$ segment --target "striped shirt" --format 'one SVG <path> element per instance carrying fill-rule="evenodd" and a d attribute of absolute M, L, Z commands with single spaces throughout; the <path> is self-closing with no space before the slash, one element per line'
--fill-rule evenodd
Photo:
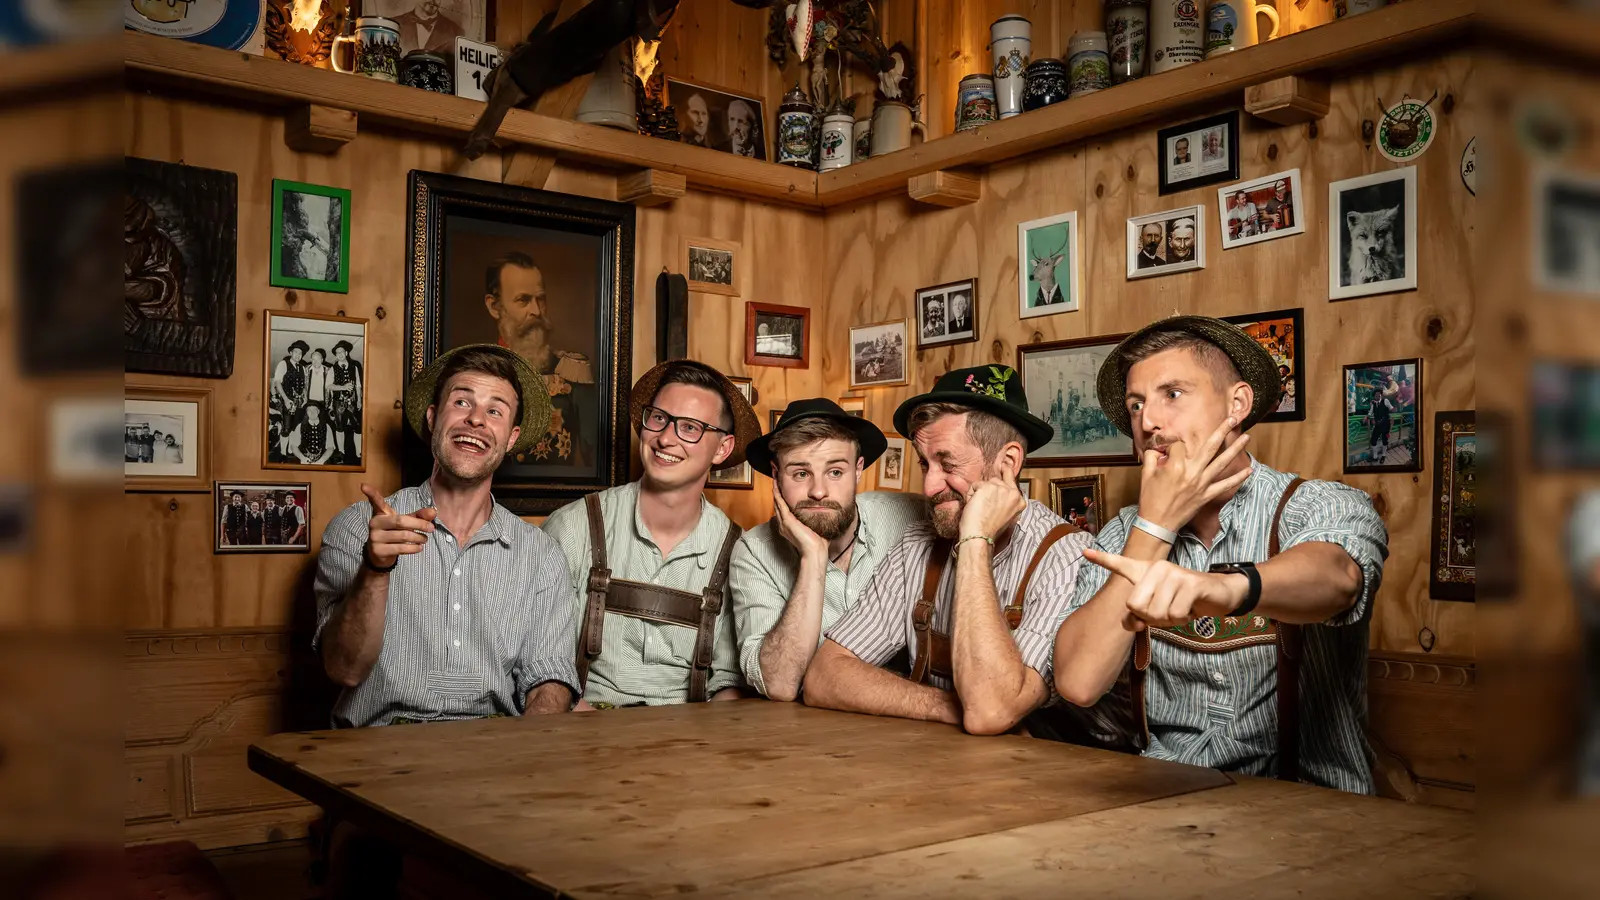
<path fill-rule="evenodd" d="M 1585 685 L 1586 691 L 1584 732 L 1579 739 L 1579 763 L 1580 793 L 1587 796 L 1600 796 L 1600 655 L 1595 652 L 1600 646 L 1600 588 L 1595 581 L 1597 568 L 1600 564 L 1600 490 L 1591 490 L 1578 498 L 1568 525 L 1567 546 L 1573 582 L 1573 591 L 1585 632 L 1584 644 L 1588 649 L 1585 667 Z"/>
<path fill-rule="evenodd" d="M 1365 738 L 1367 644 L 1371 602 L 1378 589 L 1387 552 L 1387 530 L 1364 492 L 1336 482 L 1308 481 L 1299 486 L 1283 514 L 1280 531 L 1281 551 L 1309 542 L 1328 542 L 1342 547 L 1362 569 L 1362 586 L 1355 604 L 1324 623 L 1305 627 L 1300 682 L 1301 778 L 1306 782 L 1356 793 L 1373 793 L 1370 754 Z M 1223 653 L 1200 653 L 1163 640 L 1152 640 L 1152 660 L 1146 674 L 1146 713 L 1151 739 L 1146 756 L 1254 775 L 1275 776 L 1277 743 L 1276 650 L 1273 644 L 1258 644 Z M 1220 532 L 1209 551 L 1188 528 L 1182 531 L 1168 558 L 1175 565 L 1202 572 L 1214 563 L 1267 560 L 1272 517 L 1292 477 L 1254 460 L 1254 471 L 1220 511 Z M 1121 553 L 1138 508 L 1130 505 L 1103 526 L 1095 546 L 1108 553 Z M 1068 614 L 1087 603 L 1106 582 L 1109 571 L 1090 565 L 1079 580 Z"/>
<path fill-rule="evenodd" d="M 800 565 L 800 555 L 782 534 L 774 519 L 744 533 L 733 552 L 730 584 L 741 668 L 750 685 L 763 694 L 767 693 L 760 667 L 760 651 L 768 633 L 777 625 L 793 592 Z M 927 519 L 929 505 L 921 495 L 896 492 L 868 492 L 855 497 L 859 525 L 847 572 L 829 562 L 824 579 L 820 638 L 845 613 L 859 602 L 882 559 L 898 542 L 910 524 Z"/>
<path fill-rule="evenodd" d="M 584 699 L 618 705 L 657 705 L 687 702 L 696 629 L 607 612 L 604 617 L 601 655 L 590 666 Z M 708 584 L 731 522 L 724 512 L 702 498 L 700 518 L 693 531 L 664 557 L 639 514 L 639 482 L 632 482 L 599 493 L 605 535 L 607 560 L 613 579 L 639 582 L 699 594 Z M 568 569 L 567 594 L 575 617 L 580 621 L 587 597 L 588 575 L 592 561 L 586 504 L 580 499 L 553 512 L 542 527 L 564 550 Z M 708 697 L 721 689 L 742 685 L 729 598 L 725 589 L 723 606 L 715 627 L 712 668 L 707 681 Z M 576 639 L 568 655 L 576 656 Z"/>
<path fill-rule="evenodd" d="M 575 622 L 563 588 L 569 581 L 565 561 L 555 542 L 496 502 L 488 520 L 462 548 L 446 522 L 440 520 L 421 553 L 402 555 L 390 577 L 381 654 L 362 684 L 342 691 L 333 709 L 333 727 L 385 726 L 398 718 L 432 721 L 523 713 L 528 692 L 543 682 L 557 681 L 578 692 L 572 649 L 576 644 Z M 318 616 L 313 644 L 319 651 L 322 631 L 344 600 L 362 565 L 372 507 L 364 500 L 339 511 L 324 531 L 315 582 Z M 434 504 L 428 482 L 392 494 L 386 502 L 399 514 L 410 514 Z"/>
<path fill-rule="evenodd" d="M 861 603 L 847 613 L 827 632 L 827 636 L 866 663 L 883 666 L 904 646 L 916 650 L 912 610 L 922 595 L 927 563 L 938 535 L 930 521 L 910 525 L 902 539 L 880 563 Z M 1081 567 L 1082 553 L 1093 536 L 1079 531 L 1058 541 L 1052 546 L 1035 572 L 1026 597 L 1022 620 L 1012 635 L 1024 663 L 1042 675 L 1048 690 L 1052 682 L 1051 661 L 1053 640 Z M 1037 501 L 1029 501 L 1014 526 L 1008 543 L 991 558 L 999 606 L 1007 606 L 1016 593 L 1026 567 L 1049 530 L 1066 521 Z M 951 629 L 956 566 L 953 557 L 944 569 L 936 596 L 932 629 L 948 634 Z M 954 689 L 952 681 L 929 672 L 928 683 L 944 690 Z"/>

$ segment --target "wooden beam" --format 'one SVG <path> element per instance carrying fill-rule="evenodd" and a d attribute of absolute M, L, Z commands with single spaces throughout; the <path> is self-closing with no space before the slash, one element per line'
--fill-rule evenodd
<path fill-rule="evenodd" d="M 687 179 L 681 174 L 654 169 L 645 169 L 619 178 L 617 184 L 617 199 L 622 202 L 631 203 L 639 207 L 653 207 L 667 204 L 683 196 L 687 189 Z"/>
<path fill-rule="evenodd" d="M 912 176 L 908 181 L 908 192 L 912 199 L 923 203 L 947 208 L 972 204 L 982 197 L 982 178 L 975 173 L 953 170 L 937 170 Z"/>
<path fill-rule="evenodd" d="M 1330 86 L 1326 80 L 1297 75 L 1290 75 L 1250 87 L 1245 90 L 1244 106 L 1247 112 L 1259 118 L 1280 125 L 1300 124 L 1324 118 L 1330 110 Z"/>
<path fill-rule="evenodd" d="M 358 114 L 352 111 L 315 104 L 304 104 L 291 109 L 286 116 L 284 138 L 285 144 L 299 152 L 326 154 L 334 154 L 356 137 L 358 130 Z"/>

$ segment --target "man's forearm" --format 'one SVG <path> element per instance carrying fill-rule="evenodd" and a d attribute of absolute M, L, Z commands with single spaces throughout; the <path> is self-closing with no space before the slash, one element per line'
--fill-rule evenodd
<path fill-rule="evenodd" d="M 1085 604 L 1066 618 L 1056 636 L 1053 665 L 1056 690 L 1062 697 L 1078 706 L 1091 706 L 1112 688 L 1125 666 L 1134 635 L 1123 626 L 1128 614 L 1126 605 L 1134 586 L 1124 578 L 1112 574 L 1097 593 Z M 1152 562 L 1166 559 L 1171 549 L 1169 545 L 1141 530 L 1130 530 L 1121 556 Z"/>
<path fill-rule="evenodd" d="M 525 703 L 525 715 L 540 715 L 566 712 L 570 710 L 573 702 L 572 690 L 558 681 L 540 683 L 528 692 Z"/>
<path fill-rule="evenodd" d="M 961 709 L 954 693 L 914 683 L 882 668 L 870 665 L 832 641 L 825 641 L 817 651 L 806 674 L 805 705 L 862 713 L 943 722 L 958 726 L 961 722 Z"/>
<path fill-rule="evenodd" d="M 802 558 L 794 590 L 778 622 L 762 641 L 758 659 L 764 691 L 771 700 L 790 701 L 797 699 L 808 666 L 820 640 L 826 559 Z"/>
<path fill-rule="evenodd" d="M 1310 541 L 1289 549 L 1257 567 L 1262 583 L 1261 598 L 1253 614 L 1292 624 L 1317 624 L 1332 618 L 1349 609 L 1360 597 L 1364 584 L 1363 571 L 1343 547 L 1329 542 Z"/>
<path fill-rule="evenodd" d="M 962 709 L 963 727 L 972 734 L 1000 734 L 1010 729 L 1045 698 L 1030 689 L 1027 666 L 1023 661 L 1001 611 L 993 579 L 991 548 L 987 543 L 968 541 L 958 555 L 955 577 L 954 611 L 951 644 L 953 679 Z"/>
<path fill-rule="evenodd" d="M 359 570 L 340 607 L 333 615 L 324 629 L 322 639 L 322 656 L 326 672 L 332 680 L 345 687 L 355 687 L 364 681 L 377 661 L 382 649 L 390 574 L 374 572 L 363 565 Z"/>

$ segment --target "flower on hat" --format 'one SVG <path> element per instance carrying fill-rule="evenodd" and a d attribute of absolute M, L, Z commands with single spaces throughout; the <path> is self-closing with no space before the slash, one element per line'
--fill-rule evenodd
<path fill-rule="evenodd" d="M 1005 399 L 1004 384 L 1015 374 L 1014 370 L 1005 367 L 989 366 L 989 377 L 986 383 L 979 383 L 975 373 L 969 374 L 964 384 L 969 391 L 1001 400 Z"/>

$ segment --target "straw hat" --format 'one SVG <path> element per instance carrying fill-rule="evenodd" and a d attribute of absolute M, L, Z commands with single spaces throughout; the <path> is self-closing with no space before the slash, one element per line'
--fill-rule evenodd
<path fill-rule="evenodd" d="M 1238 326 L 1216 318 L 1200 316 L 1175 316 L 1153 323 L 1127 337 L 1107 356 L 1098 373 L 1097 390 L 1102 411 L 1123 434 L 1133 436 L 1130 416 L 1125 404 L 1126 386 L 1123 361 L 1129 349 L 1153 332 L 1176 331 L 1194 335 L 1216 346 L 1227 355 L 1254 392 L 1254 405 L 1240 427 L 1245 431 L 1277 407 L 1282 387 L 1278 366 L 1266 350 Z"/>
<path fill-rule="evenodd" d="M 530 450 L 548 431 L 552 415 L 552 409 L 545 380 L 521 356 L 510 349 L 493 344 L 470 344 L 454 348 L 442 354 L 413 379 L 407 387 L 404 402 L 406 420 L 415 433 L 426 440 L 429 436 L 426 415 L 427 408 L 432 404 L 438 379 L 447 361 L 456 354 L 469 349 L 487 350 L 503 356 L 511 362 L 519 378 L 521 393 L 519 437 L 507 452 L 508 457 Z"/>
<path fill-rule="evenodd" d="M 718 468 L 731 468 L 744 463 L 747 446 L 762 434 L 759 418 L 736 385 L 722 373 L 710 366 L 694 360 L 678 359 L 660 363 L 645 373 L 635 384 L 631 395 L 630 410 L 632 427 L 637 431 L 640 427 L 644 408 L 656 395 L 665 376 L 674 369 L 691 368 L 712 376 L 719 384 L 721 393 L 731 410 L 734 423 L 735 449 Z"/>

